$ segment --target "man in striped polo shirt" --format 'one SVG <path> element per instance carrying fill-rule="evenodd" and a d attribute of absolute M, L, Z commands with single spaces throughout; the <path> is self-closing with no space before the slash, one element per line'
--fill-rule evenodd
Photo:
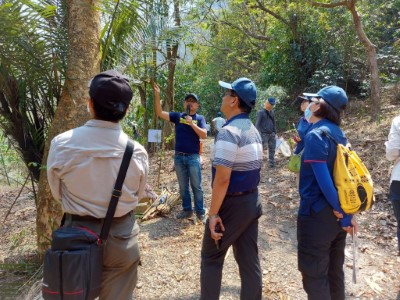
<path fill-rule="evenodd" d="M 258 219 L 262 213 L 260 197 L 258 191 L 262 161 L 262 141 L 258 131 L 249 118 L 249 114 L 255 105 L 256 97 L 256 88 L 254 83 L 246 78 L 239 78 L 231 84 L 220 81 L 219 85 L 227 89 L 222 99 L 221 110 L 228 120 L 220 130 L 216 138 L 214 148 L 211 154 L 212 162 L 212 194 L 208 220 L 205 229 L 201 254 L 201 299 L 213 300 L 219 299 L 224 259 L 229 246 L 233 246 L 235 258 L 238 263 L 242 285 L 240 299 L 262 299 L 262 277 L 259 259 L 257 242 L 258 234 Z"/>

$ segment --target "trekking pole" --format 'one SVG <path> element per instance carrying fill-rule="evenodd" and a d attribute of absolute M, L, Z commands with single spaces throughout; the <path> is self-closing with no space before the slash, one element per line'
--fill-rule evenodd
<path fill-rule="evenodd" d="M 352 228 L 352 239 L 353 257 L 353 273 L 352 280 L 355 285 L 357 283 L 356 274 L 356 265 L 357 247 L 357 233 L 355 232 L 354 225 Z"/>

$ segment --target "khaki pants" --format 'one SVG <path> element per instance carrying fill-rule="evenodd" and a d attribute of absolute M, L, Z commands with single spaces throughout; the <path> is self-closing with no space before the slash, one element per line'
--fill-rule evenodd
<path fill-rule="evenodd" d="M 139 227 L 132 213 L 123 217 L 113 219 L 109 235 L 105 246 L 104 253 L 103 263 L 102 286 L 99 298 L 101 300 L 129 300 L 133 299 L 133 291 L 137 283 L 137 269 L 140 258 L 139 248 L 137 238 L 139 231 Z M 101 220 L 96 221 L 94 220 L 88 221 L 86 220 L 72 221 L 67 218 L 64 225 L 83 226 L 99 234 L 103 223 Z"/>

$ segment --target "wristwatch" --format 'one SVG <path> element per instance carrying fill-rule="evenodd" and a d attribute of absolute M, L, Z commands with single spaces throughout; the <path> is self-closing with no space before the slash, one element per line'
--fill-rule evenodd
<path fill-rule="evenodd" d="M 218 214 L 213 214 L 209 215 L 209 219 L 214 219 L 219 218 L 219 214 L 217 213 Z"/>

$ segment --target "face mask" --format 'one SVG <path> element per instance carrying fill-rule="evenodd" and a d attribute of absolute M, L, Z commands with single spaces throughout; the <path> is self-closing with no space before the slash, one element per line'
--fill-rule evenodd
<path fill-rule="evenodd" d="M 311 103 L 307 106 L 307 107 L 304 113 L 304 116 L 306 120 L 310 123 L 310 119 L 312 115 L 312 113 L 310 109 Z"/>

